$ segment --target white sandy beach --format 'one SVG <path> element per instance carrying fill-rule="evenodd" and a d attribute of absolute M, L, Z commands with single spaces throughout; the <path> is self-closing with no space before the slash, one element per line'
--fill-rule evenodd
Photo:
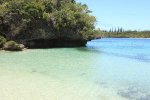
<path fill-rule="evenodd" d="M 25 71 L 12 71 L 8 69 L 1 68 L 0 71 L 0 100 L 125 100 L 116 94 L 115 95 L 115 91 L 111 89 L 101 87 L 97 85 L 98 86 L 90 84 L 89 84 L 81 80 L 74 80 L 74 82 L 70 82 L 64 79 L 65 80 L 58 80 L 51 78 L 48 76 L 43 75 L 36 73 L 32 73 Z"/>

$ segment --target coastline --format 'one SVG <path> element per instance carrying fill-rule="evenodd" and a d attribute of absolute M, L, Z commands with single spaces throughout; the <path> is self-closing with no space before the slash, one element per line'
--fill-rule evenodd
<path fill-rule="evenodd" d="M 135 49 L 138 51 L 134 51 L 133 48 L 128 48 L 128 43 L 119 41 L 115 42 L 110 41 L 109 43 L 103 42 L 101 48 L 95 48 L 101 51 L 100 52 L 94 51 L 87 51 L 91 48 L 71 48 L 53 49 L 29 50 L 21 52 L 0 52 L 1 54 L 0 61 L 1 59 L 0 68 L 0 89 L 1 87 L 0 95 L 0 99 L 5 100 L 17 100 L 15 99 L 24 100 L 43 100 L 47 99 L 58 100 L 99 100 L 99 98 L 106 100 L 127 100 L 131 97 L 136 98 L 140 98 L 144 95 L 146 95 L 145 99 L 148 99 L 150 93 L 142 92 L 144 83 L 144 87 L 149 86 L 149 80 L 147 80 L 149 75 L 149 62 L 144 62 L 141 58 L 145 59 L 149 53 L 145 52 L 146 49 L 149 50 L 149 43 L 146 47 L 142 45 L 143 42 L 139 44 L 144 47 L 136 46 L 141 49 Z M 125 54 L 129 52 L 134 55 L 135 55 L 136 59 L 131 59 L 124 57 L 119 57 L 115 55 L 108 55 L 103 52 L 104 49 L 109 51 L 114 50 L 115 53 L 117 51 Z M 109 46 L 115 43 L 123 43 L 124 49 L 112 49 L 116 47 Z M 115 45 L 119 48 L 123 45 Z M 93 42 L 95 45 L 100 43 Z M 126 96 L 127 92 L 130 94 Z M 141 88 L 139 85 L 137 84 L 141 84 Z M 132 91 L 136 91 L 133 94 Z M 142 54 L 144 55 L 139 55 L 139 53 Z M 107 50 L 105 48 L 107 45 Z M 109 58 L 109 63 L 107 62 Z M 128 63 L 128 66 L 125 65 Z M 140 92 L 142 95 L 139 95 Z M 146 81 L 147 85 L 145 83 Z"/>
<path fill-rule="evenodd" d="M 110 38 L 122 39 L 150 39 L 150 38 L 139 38 L 127 37 L 120 37 L 122 38 L 118 37 L 101 37 L 101 39 L 105 38 L 109 38 L 112 39 Z"/>
<path fill-rule="evenodd" d="M 90 40 L 85 40 L 87 41 L 83 40 L 85 41 L 81 40 L 83 41 L 78 40 L 80 41 L 77 40 L 73 41 L 75 40 L 71 40 L 67 41 L 69 40 L 63 41 L 59 41 L 61 40 L 57 41 L 51 40 L 47 42 L 48 41 L 44 42 L 38 41 L 39 42 L 35 41 L 29 41 L 31 42 L 27 44 L 23 44 L 26 46 L 22 49 L 18 50 L 6 50 L 2 48 L 0 48 L 0 51 L 23 51 L 29 49 L 41 49 L 56 48 L 67 48 L 82 47 L 86 47 L 87 42 L 101 39 L 123 39 L 121 40 L 128 39 L 142 39 L 149 40 L 150 38 L 125 38 L 111 37 L 103 37 L 99 38 L 95 38 Z"/>

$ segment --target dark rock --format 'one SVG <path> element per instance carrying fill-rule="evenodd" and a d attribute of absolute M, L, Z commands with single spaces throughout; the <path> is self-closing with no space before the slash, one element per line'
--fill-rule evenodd
<path fill-rule="evenodd" d="M 94 38 L 96 39 L 101 39 L 100 35 L 99 37 Z"/>
<path fill-rule="evenodd" d="M 63 47 L 82 47 L 86 45 L 87 41 L 85 40 L 73 40 L 67 39 L 69 40 L 65 39 L 36 39 L 32 40 L 26 41 L 24 45 L 29 48 L 48 48 Z"/>

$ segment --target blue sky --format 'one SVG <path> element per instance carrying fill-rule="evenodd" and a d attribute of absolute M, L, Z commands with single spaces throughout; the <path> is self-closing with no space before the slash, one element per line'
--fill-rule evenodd
<path fill-rule="evenodd" d="M 76 0 L 79 2 L 87 4 L 90 10 L 93 11 L 92 15 L 96 16 L 97 20 L 96 26 L 100 28 L 101 29 L 106 29 L 108 30 L 113 27 L 113 28 L 117 27 L 115 28 L 121 27 L 127 30 L 150 30 L 150 0 Z"/>

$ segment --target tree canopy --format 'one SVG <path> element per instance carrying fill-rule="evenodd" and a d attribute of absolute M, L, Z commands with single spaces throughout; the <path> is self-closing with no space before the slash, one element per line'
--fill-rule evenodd
<path fill-rule="evenodd" d="M 74 38 L 87 40 L 94 37 L 97 32 L 97 30 L 95 30 L 95 25 L 96 19 L 95 17 L 90 15 L 91 12 L 85 4 L 78 3 L 74 0 L 0 0 L 0 34 L 10 39 L 22 39 L 43 38 L 61 38 L 74 39 Z"/>

